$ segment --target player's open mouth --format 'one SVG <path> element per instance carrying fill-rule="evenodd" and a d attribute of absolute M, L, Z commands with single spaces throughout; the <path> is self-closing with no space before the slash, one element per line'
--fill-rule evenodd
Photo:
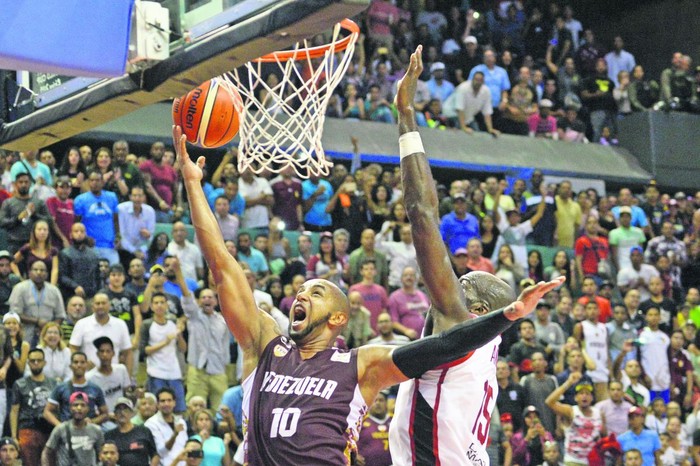
<path fill-rule="evenodd" d="M 307 314 L 305 310 L 301 304 L 298 304 L 294 306 L 293 312 L 293 316 L 292 327 L 295 329 L 302 325 L 306 321 Z"/>

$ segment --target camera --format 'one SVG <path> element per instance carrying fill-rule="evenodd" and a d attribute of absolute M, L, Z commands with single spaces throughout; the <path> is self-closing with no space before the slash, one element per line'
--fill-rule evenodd
<path fill-rule="evenodd" d="M 190 458 L 203 458 L 203 450 L 192 450 L 187 453 L 187 457 Z"/>

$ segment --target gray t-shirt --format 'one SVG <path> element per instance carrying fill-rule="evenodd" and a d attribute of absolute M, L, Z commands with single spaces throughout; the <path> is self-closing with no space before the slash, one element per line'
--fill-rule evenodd
<path fill-rule="evenodd" d="M 54 429 L 50 436 L 46 446 L 56 452 L 56 461 L 55 466 L 97 466 L 97 461 L 96 452 L 100 450 L 104 441 L 104 437 L 100 428 L 93 424 L 88 424 L 82 428 L 76 428 L 72 420 L 62 423 Z M 68 442 L 69 435 L 75 457 L 71 458 Z"/>

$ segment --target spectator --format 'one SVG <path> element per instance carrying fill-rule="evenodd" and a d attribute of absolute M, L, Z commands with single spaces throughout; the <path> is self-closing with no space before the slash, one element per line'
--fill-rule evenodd
<path fill-rule="evenodd" d="M 597 294 L 598 288 L 595 280 L 591 277 L 585 277 L 583 280 L 581 289 L 582 295 L 577 301 L 584 306 L 590 301 L 595 301 L 597 304 L 599 313 L 598 318 L 599 322 L 606 323 L 612 316 L 612 308 L 609 300 Z"/>
<path fill-rule="evenodd" d="M 645 111 L 651 109 L 659 99 L 659 86 L 657 82 L 653 80 L 649 81 L 644 79 L 645 75 L 644 68 L 640 65 L 636 65 L 632 72 L 632 81 L 629 87 L 629 97 L 632 111 Z"/>
<path fill-rule="evenodd" d="M 383 391 L 378 393 L 369 409 L 368 415 L 364 422 L 357 442 L 358 460 L 361 463 L 369 464 L 377 466 L 391 466 L 392 462 L 391 455 L 388 448 L 388 439 L 389 427 L 392 417 L 389 413 L 387 408 L 388 392 Z"/>
<path fill-rule="evenodd" d="M 36 191 L 37 197 L 41 198 L 42 194 L 41 192 L 44 187 L 49 187 L 53 185 L 53 178 L 51 171 L 47 165 L 37 159 L 37 150 L 29 150 L 20 154 L 20 158 L 12 166 L 10 171 L 12 179 L 16 182 L 20 174 L 27 174 L 30 180 L 32 191 Z"/>
<path fill-rule="evenodd" d="M 592 405 L 593 401 L 593 386 L 586 382 L 579 382 L 581 373 L 572 373 L 564 384 L 560 386 L 548 396 L 545 402 L 551 409 L 566 420 L 569 425 L 565 431 L 565 463 L 588 465 L 588 455 L 594 447 L 597 440 L 602 437 L 605 430 L 605 422 L 598 408 Z M 574 384 L 576 393 L 576 405 L 572 406 L 559 402 L 559 397 Z"/>
<path fill-rule="evenodd" d="M 78 148 L 74 146 L 69 148 L 64 157 L 61 165 L 57 173 L 56 190 L 58 194 L 59 180 L 68 179 L 70 190 L 68 190 L 68 195 L 70 199 L 75 199 L 82 191 L 82 187 L 87 178 L 87 171 L 86 166 L 82 159 Z"/>
<path fill-rule="evenodd" d="M 573 334 L 574 322 L 571 316 L 572 304 L 572 299 L 567 296 L 562 296 L 555 307 L 555 317 L 553 321 L 559 324 L 567 338 Z"/>
<path fill-rule="evenodd" d="M 388 297 L 385 289 L 383 286 L 376 284 L 376 280 L 377 268 L 374 260 L 369 259 L 365 259 L 360 266 L 360 272 L 362 279 L 360 282 L 356 283 L 349 288 L 349 291 L 357 291 L 362 295 L 365 307 L 370 311 L 370 325 L 372 329 L 376 329 L 376 325 L 378 316 L 381 312 L 386 312 L 388 305 Z"/>
<path fill-rule="evenodd" d="M 437 8 L 435 0 L 426 0 L 425 9 L 418 14 L 416 18 L 416 25 L 417 27 L 424 24 L 428 26 L 428 32 L 435 42 L 440 42 L 441 37 L 445 28 L 448 24 L 445 17 Z"/>
<path fill-rule="evenodd" d="M 196 282 L 204 279 L 204 268 L 202 255 L 199 247 L 187 239 L 187 230 L 184 223 L 178 221 L 173 224 L 172 231 L 172 240 L 169 244 L 167 250 L 169 255 L 177 258 L 182 267 L 182 271 L 185 278 Z"/>
<path fill-rule="evenodd" d="M 496 57 L 495 52 L 491 49 L 486 49 L 483 54 L 484 62 L 483 64 L 475 66 L 470 72 L 468 80 L 473 81 L 475 73 L 479 72 L 484 74 L 484 83 L 490 92 L 493 111 L 497 115 L 493 118 L 500 122 L 500 113 L 503 112 L 508 104 L 508 91 L 512 88 L 506 70 L 496 65 Z"/>
<path fill-rule="evenodd" d="M 613 433 L 618 437 L 626 431 L 628 427 L 628 413 L 633 406 L 629 401 L 624 398 L 623 385 L 618 381 L 610 381 L 608 393 L 609 391 L 610 398 L 599 402 L 595 405 L 600 411 L 604 418 L 608 434 Z"/>
<path fill-rule="evenodd" d="M 125 199 L 129 192 L 129 188 L 122 177 L 121 170 L 114 167 L 113 163 L 112 152 L 106 147 L 100 147 L 95 153 L 95 162 L 87 168 L 91 171 L 96 171 L 101 175 L 103 182 L 103 186 L 105 190 L 115 193 L 119 199 Z"/>
<path fill-rule="evenodd" d="M 149 392 L 145 392 L 143 396 L 137 400 L 137 413 L 130 419 L 134 425 L 144 425 L 145 421 L 154 415 L 157 411 L 157 400 L 155 395 Z"/>
<path fill-rule="evenodd" d="M 393 331 L 393 323 L 390 314 L 386 312 L 381 312 L 377 319 L 377 324 L 376 328 L 378 336 L 368 341 L 367 344 L 376 344 L 396 346 L 407 344 L 411 341 L 407 336 L 398 334 Z"/>
<path fill-rule="evenodd" d="M 56 247 L 60 249 L 69 245 L 70 231 L 75 219 L 73 198 L 69 197 L 71 190 L 70 179 L 67 177 L 58 177 L 56 183 L 55 191 L 56 195 L 47 199 L 46 204 L 48 210 L 55 223 L 53 230 L 52 244 Z"/>
<path fill-rule="evenodd" d="M 645 301 L 650 298 L 649 286 L 650 280 L 654 277 L 659 277 L 659 273 L 653 266 L 644 263 L 644 254 L 643 249 L 639 246 L 633 246 L 630 250 L 630 258 L 631 266 L 620 269 L 617 275 L 617 283 L 621 293 L 624 295 L 627 291 L 633 288 L 638 290 L 640 294 L 640 300 Z"/>
<path fill-rule="evenodd" d="M 595 66 L 595 74 L 590 77 L 583 80 L 582 84 L 581 97 L 590 112 L 590 119 L 593 132 L 593 142 L 599 142 L 602 136 L 603 128 L 607 126 L 614 126 L 614 120 L 616 107 L 613 95 L 614 83 L 611 79 L 607 77 L 608 71 L 605 59 L 597 59 Z"/>
<path fill-rule="evenodd" d="M 231 240 L 235 241 L 238 235 L 240 223 L 240 221 L 237 216 L 230 213 L 230 203 L 228 198 L 222 195 L 217 197 L 215 201 L 214 214 L 222 234 L 224 240 Z"/>
<path fill-rule="evenodd" d="M 364 305 L 364 299 L 362 295 L 359 291 L 348 291 L 349 313 L 348 325 L 344 329 L 341 334 L 348 348 L 356 348 L 365 345 L 369 339 L 374 334 L 370 322 L 371 315 L 369 310 Z"/>
<path fill-rule="evenodd" d="M 660 317 L 659 328 L 668 335 L 670 335 L 671 330 L 677 327 L 677 311 L 675 302 L 664 295 L 664 283 L 659 275 L 649 278 L 648 289 L 648 299 L 641 302 L 639 306 L 640 311 L 644 314 L 651 308 L 657 308 L 660 313 Z M 642 294 L 640 291 L 640 300 L 642 300 Z"/>
<path fill-rule="evenodd" d="M 692 400 L 694 381 L 693 366 L 686 352 L 683 348 L 684 342 L 684 336 L 682 330 L 674 330 L 671 335 L 670 345 L 668 351 L 669 366 L 671 379 L 670 385 L 673 389 L 670 399 L 680 404 L 686 409 L 690 409 L 692 405 Z"/>
<path fill-rule="evenodd" d="M 51 245 L 49 234 L 49 224 L 43 220 L 37 220 L 34 224 L 31 230 L 29 242 L 20 248 L 15 254 L 13 263 L 11 265 L 13 273 L 17 275 L 25 275 L 31 267 L 31 265 L 37 261 L 41 261 L 46 265 L 50 279 L 50 283 L 54 285 L 58 284 L 58 250 Z"/>
<path fill-rule="evenodd" d="M 619 303 L 614 305 L 613 314 L 613 319 L 605 324 L 606 326 L 608 338 L 608 347 L 611 360 L 615 360 L 620 353 L 626 341 L 634 341 L 637 337 L 637 330 L 629 320 L 629 316 L 626 309 L 625 305 Z"/>
<path fill-rule="evenodd" d="M 155 265 L 157 264 L 162 266 L 165 257 L 169 255 L 167 249 L 170 241 L 167 233 L 163 232 L 156 234 L 148 248 L 146 255 L 145 267 L 149 270 Z"/>
<path fill-rule="evenodd" d="M 304 219 L 304 226 L 307 230 L 319 232 L 330 229 L 332 224 L 332 218 L 330 213 L 335 206 L 331 199 L 336 199 L 340 194 L 346 194 L 346 190 L 353 187 L 346 186 L 344 190 L 342 184 L 336 195 L 331 185 L 328 181 L 317 176 L 313 176 L 302 182 L 302 191 L 303 205 L 305 214 Z"/>
<path fill-rule="evenodd" d="M 632 209 L 626 205 L 619 208 L 619 218 L 620 226 L 610 231 L 609 238 L 609 243 L 611 247 L 613 260 L 615 265 L 618 270 L 631 266 L 630 252 L 633 247 L 640 247 L 646 240 L 644 233 L 640 228 L 631 225 L 632 221 Z"/>
<path fill-rule="evenodd" d="M 402 334 L 414 340 L 421 336 L 425 322 L 425 316 L 429 310 L 430 304 L 426 295 L 416 287 L 417 279 L 417 275 L 416 270 L 412 267 L 406 266 L 401 275 L 401 288 L 396 290 L 389 296 L 388 309 L 393 321 L 393 328 Z"/>
<path fill-rule="evenodd" d="M 12 257 L 8 251 L 4 250 L 0 252 L 0 315 L 3 315 L 9 312 L 9 299 L 13 289 L 21 280 L 21 278 L 11 272 L 11 266 L 10 266 Z"/>
<path fill-rule="evenodd" d="M 533 371 L 531 358 L 534 353 L 545 353 L 545 348 L 537 342 L 535 335 L 535 330 L 534 323 L 529 319 L 522 320 L 519 325 L 520 335 L 520 340 L 514 345 L 510 349 L 508 356 L 508 362 L 513 363 L 517 367 L 516 374 L 522 376 L 529 374 Z"/>
<path fill-rule="evenodd" d="M 88 466 L 96 466 L 96 451 L 100 450 L 104 441 L 104 437 L 101 429 L 89 421 L 89 400 L 86 392 L 78 391 L 70 395 L 70 419 L 57 425 L 51 434 L 43 450 L 41 459 L 42 465 L 70 466 L 78 464 Z"/>
<path fill-rule="evenodd" d="M 338 286 L 342 289 L 347 289 L 347 284 L 343 281 L 344 264 L 335 253 L 332 234 L 328 232 L 324 232 L 320 234 L 319 245 L 319 253 L 310 258 L 307 265 L 306 279 L 322 278 L 330 281 Z"/>
<path fill-rule="evenodd" d="M 529 68 L 522 66 L 519 71 L 518 80 L 516 84 L 510 91 L 510 95 L 507 100 L 507 103 L 503 111 L 503 117 L 508 121 L 504 121 L 504 132 L 517 135 L 527 135 L 529 128 L 527 122 L 529 117 L 537 112 L 538 108 L 537 103 L 537 97 L 533 89 L 530 84 L 531 74 Z"/>
<path fill-rule="evenodd" d="M 370 229 L 366 229 L 362 232 L 361 239 L 361 246 L 350 253 L 349 264 L 349 271 L 351 282 L 356 283 L 362 280 L 360 271 L 361 265 L 365 260 L 370 259 L 374 261 L 376 269 L 376 274 L 374 280 L 375 283 L 386 287 L 388 279 L 388 263 L 385 255 L 375 249 L 375 232 Z"/>
<path fill-rule="evenodd" d="M 567 179 L 560 183 L 557 196 L 555 197 L 557 209 L 556 208 L 557 229 L 558 245 L 562 247 L 573 248 L 575 237 L 581 223 L 581 207 L 576 201 L 572 199 L 572 189 L 571 184 Z"/>
<path fill-rule="evenodd" d="M 664 221 L 661 226 L 661 234 L 651 239 L 647 246 L 647 250 L 644 255 L 645 260 L 651 263 L 655 263 L 661 255 L 669 258 L 673 265 L 683 267 L 687 261 L 687 255 L 685 243 L 674 236 L 674 225 L 670 222 Z"/>
<path fill-rule="evenodd" d="M 101 363 L 94 342 L 97 337 L 108 336 L 114 343 L 113 365 L 123 362 L 131 374 L 133 369 L 132 346 L 127 325 L 123 320 L 110 315 L 110 301 L 107 293 L 99 292 L 93 298 L 92 308 L 93 314 L 82 319 L 77 322 L 70 338 L 70 347 L 73 352 L 81 352 L 87 354 L 89 370 Z"/>
<path fill-rule="evenodd" d="M 127 141 L 123 140 L 118 140 L 113 143 L 112 148 L 112 153 L 113 157 L 112 166 L 114 170 L 118 169 L 121 173 L 121 177 L 128 188 L 127 193 L 132 193 L 133 188 L 137 186 L 144 188 L 144 181 L 141 172 L 137 166 L 127 161 L 126 159 L 129 154 L 129 146 Z"/>
<path fill-rule="evenodd" d="M 638 227 L 648 231 L 648 220 L 643 209 L 633 203 L 634 198 L 629 188 L 623 188 L 619 190 L 618 205 L 612 208 L 611 210 L 617 221 L 620 222 L 620 213 L 623 207 L 629 207 L 631 211 L 631 226 Z"/>
<path fill-rule="evenodd" d="M 497 255 L 495 276 L 497 276 L 509 284 L 513 289 L 517 289 L 521 280 L 524 276 L 524 272 L 522 266 L 516 262 L 512 248 L 506 244 L 501 245 Z"/>
<path fill-rule="evenodd" d="M 481 130 L 475 118 L 479 114 L 483 117 L 487 133 L 497 136 L 500 132 L 494 128 L 492 119 L 493 109 L 490 91 L 488 86 L 484 86 L 484 72 L 478 70 L 470 80 L 465 81 L 458 85 L 455 91 L 455 108 L 458 114 L 460 128 L 468 134 Z"/>
<path fill-rule="evenodd" d="M 625 456 L 626 464 L 630 464 L 629 457 L 634 457 L 637 452 L 642 460 L 639 464 L 649 465 L 660 464 L 661 460 L 661 444 L 658 433 L 644 428 L 645 413 L 643 409 L 639 407 L 631 407 L 628 413 L 628 430 L 618 437 L 618 441 Z"/>
<path fill-rule="evenodd" d="M 471 238 L 467 244 L 466 252 L 467 258 L 466 267 L 470 270 L 487 272 L 493 274 L 495 271 L 494 267 L 490 260 L 482 256 L 483 250 L 480 239 L 476 238 Z M 455 256 L 459 255 L 461 248 L 455 251 Z"/>
<path fill-rule="evenodd" d="M 176 406 L 181 402 L 184 406 L 184 401 L 177 398 L 176 392 L 172 389 L 168 387 L 163 387 L 156 394 L 158 406 L 158 411 L 145 422 L 144 426 L 150 430 L 154 439 L 157 453 L 161 460 L 161 465 L 168 465 L 179 464 L 176 459 L 185 460 L 183 455 L 178 456 L 180 452 L 185 446 L 187 442 L 187 422 L 180 416 L 173 413 L 177 411 Z"/>
<path fill-rule="evenodd" d="M 72 377 L 68 380 L 57 385 L 53 390 L 43 412 L 43 417 L 51 426 L 55 427 L 71 417 L 71 406 L 76 393 L 82 393 L 88 406 L 86 416 L 90 419 L 90 423 L 99 425 L 108 419 L 108 409 L 106 405 L 103 391 L 100 387 L 86 379 L 85 375 L 88 365 L 88 360 L 85 354 L 79 351 L 72 354 L 71 359 L 71 365 Z"/>
<path fill-rule="evenodd" d="M 581 373 L 581 378 L 580 382 L 585 382 L 593 385 L 593 381 L 586 371 L 588 369 L 595 370 L 595 363 L 581 347 L 576 343 L 562 347 L 559 360 L 556 364 L 554 370 L 558 385 L 563 385 L 572 373 Z M 575 386 L 570 386 L 564 393 L 561 400 L 564 404 L 576 405 L 575 395 L 576 396 Z M 566 368 L 561 371 L 559 369 L 560 362 L 566 362 Z"/>
<path fill-rule="evenodd" d="M 511 416 L 514 430 L 518 431 L 523 427 L 524 423 L 522 413 L 525 407 L 525 399 L 526 395 L 525 390 L 521 385 L 512 380 L 510 367 L 504 358 L 499 358 L 496 367 L 496 374 L 499 387 L 497 401 L 498 411 L 503 415 L 508 414 Z"/>
<path fill-rule="evenodd" d="M 64 305 L 61 294 L 57 287 L 47 282 L 47 270 L 44 262 L 38 261 L 33 263 L 29 271 L 29 279 L 14 286 L 9 298 L 9 304 L 10 312 L 14 312 L 21 317 L 25 342 L 35 342 L 42 327 L 49 321 L 53 320 L 59 323 L 65 318 Z"/>
<path fill-rule="evenodd" d="M 365 114 L 367 118 L 372 121 L 386 123 L 394 123 L 394 118 L 391 112 L 391 105 L 386 97 L 382 96 L 381 88 L 378 84 L 374 83 L 369 86 L 369 92 L 365 101 Z M 378 68 L 383 69 L 383 65 L 381 63 Z"/>
<path fill-rule="evenodd" d="M 122 466 L 135 466 L 146 465 L 155 466 L 160 464 L 160 459 L 157 452 L 153 435 L 149 429 L 141 425 L 134 425 L 131 419 L 134 413 L 134 408 L 131 400 L 121 396 L 117 401 L 114 409 L 116 422 L 118 427 L 105 433 L 105 438 L 106 442 L 113 442 L 113 444 L 118 451 L 119 461 Z"/>
<path fill-rule="evenodd" d="M 596 74 L 596 64 L 599 59 L 604 59 L 605 53 L 604 47 L 598 43 L 592 30 L 588 29 L 584 31 L 584 42 L 579 48 L 576 55 L 576 66 L 586 78 L 587 77 Z"/>
<path fill-rule="evenodd" d="M 71 245 L 63 249 L 59 255 L 60 271 L 60 287 L 65 296 L 75 295 L 90 300 L 101 287 L 99 268 L 99 257 L 96 251 L 89 244 L 84 224 L 77 222 L 71 228 Z"/>
<path fill-rule="evenodd" d="M 557 121 L 557 128 L 559 140 L 562 140 L 570 142 L 577 142 L 579 143 L 587 141 L 585 136 L 586 132 L 586 125 L 578 117 L 578 112 L 576 108 L 572 106 L 567 106 L 565 109 L 565 117 L 561 118 Z"/>
<path fill-rule="evenodd" d="M 60 325 L 62 335 L 62 339 L 65 344 L 68 345 L 76 322 L 86 315 L 87 311 L 84 299 L 81 297 L 76 295 L 69 299 L 66 308 L 66 319 L 63 320 Z"/>
<path fill-rule="evenodd" d="M 631 101 L 629 95 L 630 77 L 630 73 L 623 70 L 618 73 L 617 80 L 617 87 L 613 91 L 613 96 L 617 106 L 618 118 L 628 115 L 632 112 Z"/>
<path fill-rule="evenodd" d="M 53 227 L 54 223 L 51 219 L 51 215 L 44 202 L 30 193 L 31 177 L 26 173 L 22 172 L 17 175 L 14 182 L 13 197 L 4 201 L 0 207 L 0 228 L 5 229 L 6 233 L 8 251 L 13 254 L 29 241 L 33 223 L 39 220 L 45 220 Z"/>
<path fill-rule="evenodd" d="M 390 216 L 391 210 L 390 206 L 391 198 L 391 187 L 384 184 L 377 184 L 370 186 L 367 182 L 364 187 L 364 191 L 366 201 L 369 208 L 370 222 L 368 226 L 376 232 L 380 231 L 381 227 Z"/>
<path fill-rule="evenodd" d="M 692 61 L 690 57 L 679 53 L 675 53 L 673 59 L 672 67 L 663 71 L 661 75 L 661 108 L 668 110 L 691 111 L 696 111 L 698 107 L 697 98 L 697 87 L 695 84 L 695 80 L 690 73 L 690 69 Z"/>
<path fill-rule="evenodd" d="M 265 280 L 270 271 L 264 254 L 260 251 L 252 246 L 251 245 L 251 241 L 250 234 L 246 232 L 241 232 L 238 236 L 238 246 L 237 244 L 238 253 L 237 258 L 241 261 L 249 265 L 251 271 L 255 274 L 259 280 Z"/>
<path fill-rule="evenodd" d="M 417 268 L 415 246 L 414 246 L 409 225 L 405 225 L 401 228 L 400 235 L 400 241 L 391 241 L 386 239 L 386 233 L 381 232 L 376 235 L 375 249 L 380 252 L 385 254 L 389 263 L 389 270 L 388 283 L 390 291 L 396 290 L 402 286 L 402 274 L 406 267 L 410 267 Z"/>
<path fill-rule="evenodd" d="M 21 448 L 21 459 L 26 466 L 36 465 L 40 463 L 41 450 L 46 443 L 51 432 L 51 426 L 43 419 L 42 415 L 48 399 L 56 384 L 56 380 L 46 376 L 43 372 L 45 362 L 43 350 L 34 348 L 29 354 L 29 366 L 30 370 L 28 375 L 16 381 L 12 387 L 10 422 L 12 438 L 17 439 Z"/>
<path fill-rule="evenodd" d="M 328 207 L 331 213 L 332 223 L 333 228 L 338 229 L 342 229 L 348 232 L 349 248 L 354 249 L 360 246 L 361 236 L 368 223 L 368 208 L 366 200 L 358 190 L 358 186 L 353 175 L 347 175 L 344 181 L 338 188 L 330 199 Z"/>
<path fill-rule="evenodd" d="M 101 388 L 105 394 L 105 403 L 112 418 L 118 400 L 132 384 L 128 370 L 123 364 L 112 364 L 112 360 L 115 354 L 114 345 L 110 337 L 105 336 L 94 339 L 93 344 L 97 350 L 97 354 L 100 364 L 86 373 L 86 380 L 95 384 Z"/>
<path fill-rule="evenodd" d="M 85 225 L 87 235 L 95 240 L 95 248 L 100 257 L 107 259 L 112 264 L 119 262 L 119 257 L 115 248 L 115 241 L 120 240 L 119 222 L 117 209 L 118 203 L 117 196 L 112 192 L 103 190 L 104 181 L 100 173 L 93 170 L 88 177 L 89 192 L 83 193 L 76 198 L 74 205 L 76 221 L 80 222 Z"/>
<path fill-rule="evenodd" d="M 216 201 L 219 197 L 224 196 L 229 200 L 229 209 L 228 213 L 237 216 L 240 221 L 242 219 L 244 214 L 246 205 L 245 200 L 239 191 L 239 183 L 236 177 L 223 179 L 224 187 L 215 189 L 210 192 L 207 197 L 210 206 L 214 211 Z"/>
<path fill-rule="evenodd" d="M 156 221 L 160 223 L 169 223 L 172 218 L 172 211 L 175 205 L 175 200 L 178 177 L 177 173 L 173 167 L 166 163 L 164 159 L 165 145 L 161 142 L 156 142 L 151 145 L 150 152 L 150 159 L 143 162 L 139 165 L 139 169 L 143 176 L 144 183 L 149 199 L 149 203 L 154 209 L 156 213 Z"/>
<path fill-rule="evenodd" d="M 148 248 L 152 238 L 152 234 L 155 229 L 156 217 L 155 211 L 150 205 L 144 204 L 146 198 L 144 190 L 141 185 L 135 184 L 130 191 L 130 200 L 117 205 L 117 212 L 119 224 L 119 230 L 121 235 L 120 248 L 126 251 L 130 254 L 140 259 L 145 259 Z"/>
<path fill-rule="evenodd" d="M 431 99 L 437 99 L 443 104 L 455 90 L 455 86 L 449 81 L 445 79 L 445 64 L 441 62 L 436 62 L 431 65 L 430 70 L 432 76 L 430 80 L 427 81 L 427 85 L 429 90 Z"/>
<path fill-rule="evenodd" d="M 281 171 L 280 175 L 270 181 L 271 188 L 273 192 L 274 202 L 271 209 L 272 215 L 280 218 L 284 223 L 285 229 L 292 231 L 302 229 L 304 216 L 303 211 L 303 200 L 302 181 L 293 176 L 294 172 L 293 167 L 289 166 Z"/>
<path fill-rule="evenodd" d="M 615 85 L 615 87 L 619 87 L 620 83 L 618 80 L 618 76 L 621 71 L 625 71 L 631 73 L 636 65 L 635 59 L 633 55 L 624 49 L 624 41 L 620 35 L 614 37 L 613 50 L 605 55 L 605 59 L 608 70 L 608 77 Z"/>
<path fill-rule="evenodd" d="M 651 227 L 652 231 L 652 236 L 657 236 L 661 235 L 662 224 L 666 213 L 666 205 L 660 201 L 660 196 L 659 189 L 655 181 L 652 180 L 646 188 L 645 193 L 645 201 L 640 206 L 644 212 Z"/>
<path fill-rule="evenodd" d="M 473 238 L 479 238 L 479 231 L 478 222 L 475 216 L 467 212 L 468 208 L 468 203 L 464 194 L 460 192 L 455 194 L 453 198 L 454 207 L 452 212 L 442 217 L 440 225 L 440 229 L 443 240 L 452 254 L 458 249 L 463 247 Z"/>
<path fill-rule="evenodd" d="M 187 379 L 188 390 L 187 395 L 187 401 L 193 396 L 200 396 L 209 401 L 209 406 L 216 409 L 221 405 L 222 399 L 227 388 L 226 364 L 230 361 L 228 334 L 228 328 L 222 314 L 216 311 L 218 304 L 217 297 L 214 291 L 206 288 L 199 291 L 197 302 L 187 288 L 181 284 L 183 292 L 182 305 L 188 320 L 187 324 L 189 339 L 187 359 L 189 364 Z"/>
<path fill-rule="evenodd" d="M 544 280 L 544 266 L 542 260 L 542 256 L 539 250 L 533 249 L 528 253 L 527 262 L 527 274 L 529 278 L 536 282 Z"/>
<path fill-rule="evenodd" d="M 532 353 L 531 360 L 527 360 L 531 365 L 532 372 L 521 377 L 520 384 L 524 388 L 526 396 L 525 398 L 527 403 L 534 406 L 538 411 L 540 420 L 545 428 L 548 432 L 554 432 L 556 427 L 556 418 L 555 414 L 550 408 L 545 405 L 544 401 L 548 393 L 552 392 L 557 386 L 557 382 L 555 377 L 546 373 L 547 367 L 547 363 L 543 351 L 536 351 Z M 527 412 L 523 412 L 523 417 L 526 417 Z M 524 366 L 521 363 L 520 368 Z"/>
<path fill-rule="evenodd" d="M 574 13 L 573 8 L 569 5 L 565 5 L 563 10 L 564 14 L 565 26 L 571 34 L 572 38 L 572 49 L 575 53 L 578 49 L 580 44 L 580 38 L 583 28 L 581 22 L 574 18 Z"/>
<path fill-rule="evenodd" d="M 546 356 L 549 360 L 553 360 L 559 353 L 565 342 L 566 338 L 561 328 L 558 323 L 551 321 L 550 316 L 552 305 L 544 299 L 537 303 L 536 312 L 536 318 L 534 322 L 536 338 L 540 345 L 545 345 L 545 352 Z"/>
<path fill-rule="evenodd" d="M 529 137 L 546 138 L 556 140 L 560 139 L 557 130 L 557 121 L 551 114 L 553 103 L 551 100 L 545 98 L 540 101 L 539 106 L 539 113 L 534 113 L 528 117 L 527 121 L 529 129 Z"/>
<path fill-rule="evenodd" d="M 554 441 L 552 434 L 546 430 L 539 417 L 539 412 L 535 406 L 531 405 L 523 409 L 524 422 L 525 424 L 522 431 L 516 432 L 510 440 L 513 450 L 513 460 L 516 464 L 527 465 L 537 465 L 543 463 L 545 445 Z"/>

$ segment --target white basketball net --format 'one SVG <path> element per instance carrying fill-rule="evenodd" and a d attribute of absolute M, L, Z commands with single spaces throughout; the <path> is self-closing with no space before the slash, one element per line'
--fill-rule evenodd
<path fill-rule="evenodd" d="M 353 33 L 346 49 L 336 52 L 336 44 L 340 37 L 340 23 L 334 27 L 331 43 L 323 58 L 313 59 L 304 51 L 310 47 L 305 39 L 302 48 L 298 42 L 294 47 L 295 55 L 291 58 L 275 55 L 276 70 L 280 75 L 280 82 L 272 87 L 265 82 L 271 66 L 266 67 L 259 61 L 248 62 L 241 70 L 242 80 L 238 68 L 222 77 L 235 86 L 242 98 L 234 100 L 240 123 L 239 131 L 240 139 L 238 158 L 238 172 L 249 169 L 258 174 L 265 171 L 277 173 L 292 165 L 298 177 L 327 176 L 333 164 L 325 156 L 321 141 L 326 110 L 333 91 L 342 79 L 352 58 L 358 34 Z M 302 77 L 302 68 L 307 68 L 308 77 Z M 261 90 L 268 96 L 260 101 Z"/>

